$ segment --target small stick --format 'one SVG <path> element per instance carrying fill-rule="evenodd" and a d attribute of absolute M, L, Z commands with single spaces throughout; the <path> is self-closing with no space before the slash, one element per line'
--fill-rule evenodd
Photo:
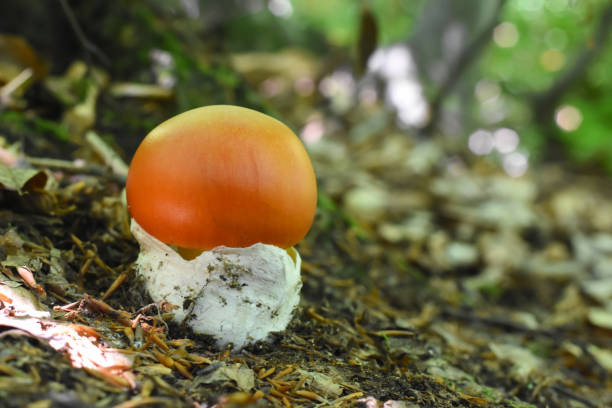
<path fill-rule="evenodd" d="M 85 136 L 85 140 L 96 153 L 101 156 L 104 161 L 112 170 L 114 174 L 125 179 L 127 178 L 128 171 L 128 167 L 127 165 L 115 150 L 113 150 L 95 131 L 89 131 Z"/>
<path fill-rule="evenodd" d="M 26 157 L 26 161 L 31 165 L 38 168 L 53 169 L 73 174 L 84 174 L 97 176 L 106 178 L 119 183 L 124 184 L 126 180 L 126 177 L 113 173 L 103 166 L 79 161 L 72 161 L 48 158 L 32 157 Z"/>
<path fill-rule="evenodd" d="M 14 92 L 26 82 L 33 76 L 33 69 L 28 67 L 21 72 L 2 87 L 0 89 L 0 104 L 5 105 L 9 105 L 11 98 L 11 94 Z"/>
<path fill-rule="evenodd" d="M 98 57 L 101 62 L 106 66 L 110 66 L 110 59 L 93 43 L 87 38 L 80 25 L 73 11 L 66 0 L 60 0 L 61 6 L 75 34 L 87 53 L 89 57 L 89 53 L 94 54 Z M 90 63 L 91 66 L 91 60 Z"/>
<path fill-rule="evenodd" d="M 102 301 L 105 301 L 110 295 L 116 291 L 119 287 L 126 279 L 128 275 L 128 273 L 127 272 L 123 272 L 118 276 L 104 294 L 101 298 Z"/>

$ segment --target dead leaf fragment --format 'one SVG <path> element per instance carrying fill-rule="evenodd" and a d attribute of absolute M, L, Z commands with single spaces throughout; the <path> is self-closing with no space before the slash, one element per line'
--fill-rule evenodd
<path fill-rule="evenodd" d="M 216 382 L 224 382 L 229 381 L 234 382 L 241 391 L 247 392 L 253 389 L 255 385 L 255 373 L 251 369 L 238 364 L 232 365 L 223 365 L 213 372 L 205 376 L 197 378 L 197 382 L 208 384 Z"/>
<path fill-rule="evenodd" d="M 44 62 L 38 57 L 36 53 L 24 38 L 15 35 L 3 34 L 0 37 L 0 83 L 9 81 L 20 73 L 24 68 L 31 68 L 37 78 L 41 78 L 46 74 L 47 68 Z"/>
<path fill-rule="evenodd" d="M 25 190 L 31 190 L 40 189 L 44 187 L 47 181 L 47 174 L 40 170 L 9 167 L 2 163 L 0 163 L 0 186 L 3 186 L 8 189 L 17 191 L 20 193 Z"/>
<path fill-rule="evenodd" d="M 525 381 L 531 373 L 543 367 L 543 361 L 526 348 L 511 344 L 491 344 L 490 347 L 494 354 L 500 359 L 512 362 L 513 366 L 513 374 L 518 378 Z"/>
<path fill-rule="evenodd" d="M 588 313 L 588 318 L 591 324 L 605 329 L 612 330 L 612 311 L 607 309 L 601 308 L 591 308 Z"/>
<path fill-rule="evenodd" d="M 598 347 L 594 345 L 589 345 L 587 348 L 589 352 L 594 356 L 598 363 L 608 371 L 608 373 L 612 373 L 612 351 Z"/>

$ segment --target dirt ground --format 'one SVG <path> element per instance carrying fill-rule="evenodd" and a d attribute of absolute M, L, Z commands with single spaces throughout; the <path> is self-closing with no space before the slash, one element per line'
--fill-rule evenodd
<path fill-rule="evenodd" d="M 556 165 L 534 169 L 518 180 L 507 177 L 490 162 L 447 157 L 442 147 L 430 142 L 412 142 L 404 137 L 405 148 L 386 157 L 383 131 L 368 149 L 330 158 L 329 152 L 354 149 L 340 142 L 312 152 L 322 193 L 315 222 L 306 239 L 297 246 L 303 258 L 301 302 L 288 329 L 237 352 L 216 349 L 212 340 L 165 320 L 162 306 L 151 303 L 132 271 L 139 247 L 128 232 L 129 217 L 121 199 L 122 183 L 108 177 L 55 170 L 49 173 L 33 172 L 19 190 L 2 189 L 0 242 L 2 246 L 0 395 L 5 407 L 115 406 L 381 406 L 411 407 L 492 406 L 604 407 L 612 403 L 610 388 L 610 313 L 604 306 L 610 299 L 608 268 L 612 251 L 611 210 L 603 178 L 569 175 Z M 37 177 L 48 178 L 44 188 L 35 186 Z M 431 161 L 415 166 L 428 153 Z"/>

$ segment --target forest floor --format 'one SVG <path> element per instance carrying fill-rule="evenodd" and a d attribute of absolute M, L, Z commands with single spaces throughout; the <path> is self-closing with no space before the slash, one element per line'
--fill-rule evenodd
<path fill-rule="evenodd" d="M 122 198 L 126 169 L 108 141 L 87 130 L 111 108 L 122 118 L 135 110 L 118 113 L 112 98 L 168 97 L 147 87 L 109 86 L 107 77 L 101 87 L 97 114 L 90 98 L 62 116 L 75 134 L 83 134 L 69 161 L 45 158 L 46 148 L 60 142 L 49 140 L 49 132 L 61 135 L 50 123 L 29 114 L 3 112 L 0 177 L 0 323 L 0 406 L 5 407 L 206 407 L 210 406 L 341 407 L 612 407 L 612 205 L 608 177 L 576 174 L 557 164 L 535 164 L 519 179 L 507 176 L 493 157 L 477 157 L 442 138 L 420 139 L 396 128 L 382 105 L 357 107 L 341 117 L 319 113 L 318 124 L 328 130 L 319 141 L 308 143 L 321 191 L 315 223 L 306 238 L 296 246 L 303 259 L 301 301 L 288 328 L 242 350 L 217 349 L 213 340 L 170 322 L 162 305 L 152 303 L 133 273 L 139 247 L 129 232 L 129 216 Z M 151 104 L 138 103 L 143 118 L 151 116 Z M 61 80 L 50 87 L 61 94 Z"/>
<path fill-rule="evenodd" d="M 337 143 L 312 152 L 323 193 L 313 228 L 297 248 L 303 256 L 303 298 L 287 330 L 237 352 L 216 349 L 212 340 L 165 321 L 163 311 L 150 302 L 132 272 L 139 245 L 129 235 L 129 219 L 121 197 L 122 184 L 105 176 L 31 171 L 16 185 L 5 182 L 0 213 L 1 272 L 0 277 L 0 342 L 0 399 L 4 407 L 139 406 L 345 406 L 441 407 L 468 406 L 501 406 L 602 407 L 611 405 L 612 316 L 610 312 L 612 251 L 612 204 L 606 196 L 605 179 L 568 175 L 556 165 L 534 169 L 520 179 L 507 178 L 493 163 L 478 159 L 469 164 L 457 157 L 449 158 L 435 142 L 414 143 L 397 133 L 348 155 L 347 144 Z M 3 181 L 20 177 L 5 166 Z M 335 204 L 340 197 L 347 211 Z"/>

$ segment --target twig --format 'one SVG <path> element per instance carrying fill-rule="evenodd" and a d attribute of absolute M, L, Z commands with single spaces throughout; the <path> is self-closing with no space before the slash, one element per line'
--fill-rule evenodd
<path fill-rule="evenodd" d="M 84 48 L 86 52 L 86 56 L 90 63 L 88 65 L 92 66 L 91 62 L 91 58 L 89 56 L 90 53 L 96 55 L 102 63 L 106 66 L 110 66 L 110 59 L 94 44 L 87 38 L 80 25 L 72 9 L 68 4 L 67 0 L 60 0 L 60 3 L 73 31 Z"/>
<path fill-rule="evenodd" d="M 13 93 L 18 89 L 32 77 L 34 73 L 33 69 L 28 67 L 22 71 L 8 82 L 4 86 L 0 87 L 0 105 L 9 105 L 11 101 L 11 97 Z"/>
<path fill-rule="evenodd" d="M 597 405 L 588 400 L 587 399 L 577 395 L 572 392 L 566 388 L 559 385 L 555 385 L 551 386 L 551 388 L 560 394 L 568 398 L 581 403 L 586 406 L 590 408 L 597 408 Z"/>
<path fill-rule="evenodd" d="M 125 176 L 111 172 L 107 167 L 89 163 L 84 163 L 82 164 L 77 162 L 50 158 L 26 157 L 26 161 L 31 165 L 38 168 L 43 168 L 59 170 L 67 173 L 78 174 L 85 174 L 103 177 L 119 183 L 124 184 L 126 180 Z"/>
<path fill-rule="evenodd" d="M 88 144 L 103 160 L 112 170 L 115 175 L 126 180 L 128 171 L 128 167 L 121 157 L 94 131 L 89 131 L 85 136 L 85 140 Z"/>
<path fill-rule="evenodd" d="M 107 298 L 116 291 L 123 282 L 127 279 L 129 272 L 128 270 L 128 272 L 124 272 L 119 275 L 114 281 L 101 298 L 102 301 L 106 301 Z"/>
<path fill-rule="evenodd" d="M 109 305 L 102 301 L 89 296 L 86 292 L 81 302 L 91 311 L 100 313 L 110 317 L 111 318 L 116 320 L 120 323 L 126 326 L 130 326 L 131 324 L 129 313 L 121 310 L 116 310 Z"/>
<path fill-rule="evenodd" d="M 550 330 L 535 329 L 531 329 L 523 325 L 507 320 L 495 317 L 482 317 L 467 313 L 465 314 L 451 309 L 442 310 L 442 315 L 471 322 L 477 322 L 492 326 L 499 327 L 510 331 L 526 333 L 554 338 L 559 334 Z"/>

